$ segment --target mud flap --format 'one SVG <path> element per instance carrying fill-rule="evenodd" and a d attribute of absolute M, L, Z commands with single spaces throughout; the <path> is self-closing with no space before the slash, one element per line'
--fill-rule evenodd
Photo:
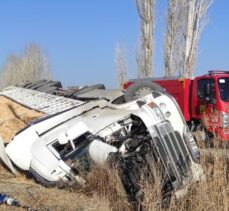
<path fill-rule="evenodd" d="M 0 157 L 3 162 L 9 169 L 13 174 L 17 176 L 18 172 L 16 170 L 13 166 L 11 161 L 7 155 L 5 151 L 5 148 L 4 143 L 1 136 L 0 137 Z"/>

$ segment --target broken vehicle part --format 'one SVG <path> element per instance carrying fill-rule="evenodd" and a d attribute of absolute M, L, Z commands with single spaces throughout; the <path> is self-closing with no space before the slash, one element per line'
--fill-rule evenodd
<path fill-rule="evenodd" d="M 4 204 L 12 206 L 20 206 L 19 202 L 15 199 L 6 194 L 2 193 L 0 193 L 0 204 Z"/>
<path fill-rule="evenodd" d="M 0 158 L 3 162 L 9 169 L 13 174 L 17 175 L 17 171 L 13 166 L 11 162 L 11 161 L 7 155 L 5 151 L 5 148 L 4 143 L 1 136 L 0 137 Z"/>
<path fill-rule="evenodd" d="M 0 193 L 0 204 L 3 204 L 16 207 L 20 207 L 20 208 L 30 211 L 37 211 L 37 210 L 32 208 L 32 207 L 25 205 L 21 205 L 19 201 L 12 197 L 7 194 L 3 193 Z"/>

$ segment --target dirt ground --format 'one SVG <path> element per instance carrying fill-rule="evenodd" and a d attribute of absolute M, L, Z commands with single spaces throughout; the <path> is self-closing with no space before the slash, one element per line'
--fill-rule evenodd
<path fill-rule="evenodd" d="M 0 192 L 5 193 L 15 198 L 19 201 L 21 205 L 25 205 L 37 210 L 53 210 L 57 211 L 66 210 L 102 210 L 110 210 L 108 201 L 101 198 L 96 195 L 91 196 L 87 196 L 79 191 L 78 193 L 77 190 L 72 191 L 69 189 L 47 188 L 42 186 L 35 182 L 33 178 L 27 178 L 23 175 L 15 177 L 10 173 L 0 164 Z M 0 210 L 15 210 L 20 211 L 26 209 L 4 205 L 0 205 Z"/>

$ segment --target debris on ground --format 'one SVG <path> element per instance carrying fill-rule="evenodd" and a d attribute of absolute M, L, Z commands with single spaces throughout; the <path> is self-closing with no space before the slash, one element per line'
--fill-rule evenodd
<path fill-rule="evenodd" d="M 8 195 L 4 193 L 0 193 L 0 204 L 4 204 L 12 206 L 16 206 L 17 207 L 21 206 L 19 202 L 15 199 Z"/>
<path fill-rule="evenodd" d="M 80 210 L 105 210 L 110 211 L 108 199 L 98 196 L 94 191 L 92 195 L 88 196 L 79 190 L 70 191 L 69 189 L 59 189 L 56 187 L 49 188 L 42 186 L 35 182 L 35 180 L 22 174 L 17 177 L 15 177 L 10 173 L 0 164 L 0 190 L 8 195 L 12 196 L 18 200 L 21 204 L 26 205 L 30 207 L 35 210 L 44 211 L 54 210 L 57 211 L 67 210 L 71 211 Z M 25 209 L 21 207 L 15 207 L 2 204 L 0 206 L 0 210 L 13 211 L 24 211 Z"/>

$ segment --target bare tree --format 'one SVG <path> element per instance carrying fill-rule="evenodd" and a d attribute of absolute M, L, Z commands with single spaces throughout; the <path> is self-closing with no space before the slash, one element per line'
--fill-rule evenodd
<path fill-rule="evenodd" d="M 119 88 L 122 88 L 123 83 L 127 80 L 127 74 L 128 68 L 127 64 L 126 53 L 123 46 L 119 43 L 118 43 L 115 50 L 115 60 L 118 77 L 118 82 Z"/>
<path fill-rule="evenodd" d="M 18 58 L 14 55 L 9 55 L 7 59 L 5 66 L 4 64 L 3 70 L 1 74 L 1 87 L 3 87 L 7 85 L 9 85 L 16 84 L 17 82 L 17 77 L 16 68 L 14 67 L 18 66 Z"/>
<path fill-rule="evenodd" d="M 43 53 L 42 53 L 40 48 L 38 45 L 34 44 L 30 44 L 25 48 L 24 52 L 21 56 L 17 56 L 11 55 L 8 58 L 1 75 L 2 82 L 1 84 L 3 87 L 16 84 L 21 83 L 28 80 L 31 81 L 36 81 L 40 79 L 50 79 L 51 77 L 51 72 L 47 56 Z"/>
<path fill-rule="evenodd" d="M 214 0 L 169 0 L 168 4 L 167 25 L 165 37 L 165 75 L 169 77 L 176 74 L 177 72 L 184 77 L 189 77 L 193 76 L 195 68 L 198 48 L 198 44 L 201 33 L 207 21 L 207 12 L 213 1 Z"/>
<path fill-rule="evenodd" d="M 166 77 L 171 77 L 175 75 L 177 71 L 181 68 L 182 52 L 183 45 L 182 44 L 183 41 L 181 32 L 182 34 L 183 21 L 181 20 L 182 16 L 184 18 L 182 13 L 183 9 L 182 6 L 184 1 L 180 0 L 169 0 L 168 3 L 168 8 L 166 26 L 166 31 L 164 39 L 164 53 L 165 73 Z"/>
<path fill-rule="evenodd" d="M 184 62 L 184 66 L 183 73 L 184 77 L 188 77 L 193 76 L 196 63 L 197 54 L 198 46 L 198 42 L 202 31 L 207 21 L 206 17 L 207 18 L 206 14 L 213 1 L 214 0 L 189 0 L 186 6 L 187 10 L 186 21 L 186 29 L 184 34 L 185 36 L 185 41 Z"/>
<path fill-rule="evenodd" d="M 21 72 L 24 71 L 25 76 L 27 80 L 35 81 L 41 79 L 50 79 L 51 77 L 51 73 L 49 64 L 47 56 L 43 53 L 38 45 L 34 44 L 31 44 L 25 48 L 24 54 L 22 58 L 21 59 L 21 65 L 18 67 L 21 68 Z"/>
<path fill-rule="evenodd" d="M 155 18 L 154 14 L 155 6 L 155 0 L 136 0 L 136 3 L 138 12 L 140 19 L 140 41 L 136 56 L 138 77 L 141 78 L 146 78 L 152 76 L 153 56 L 153 49 L 154 45 L 153 40 L 153 36 L 155 25 Z"/>

